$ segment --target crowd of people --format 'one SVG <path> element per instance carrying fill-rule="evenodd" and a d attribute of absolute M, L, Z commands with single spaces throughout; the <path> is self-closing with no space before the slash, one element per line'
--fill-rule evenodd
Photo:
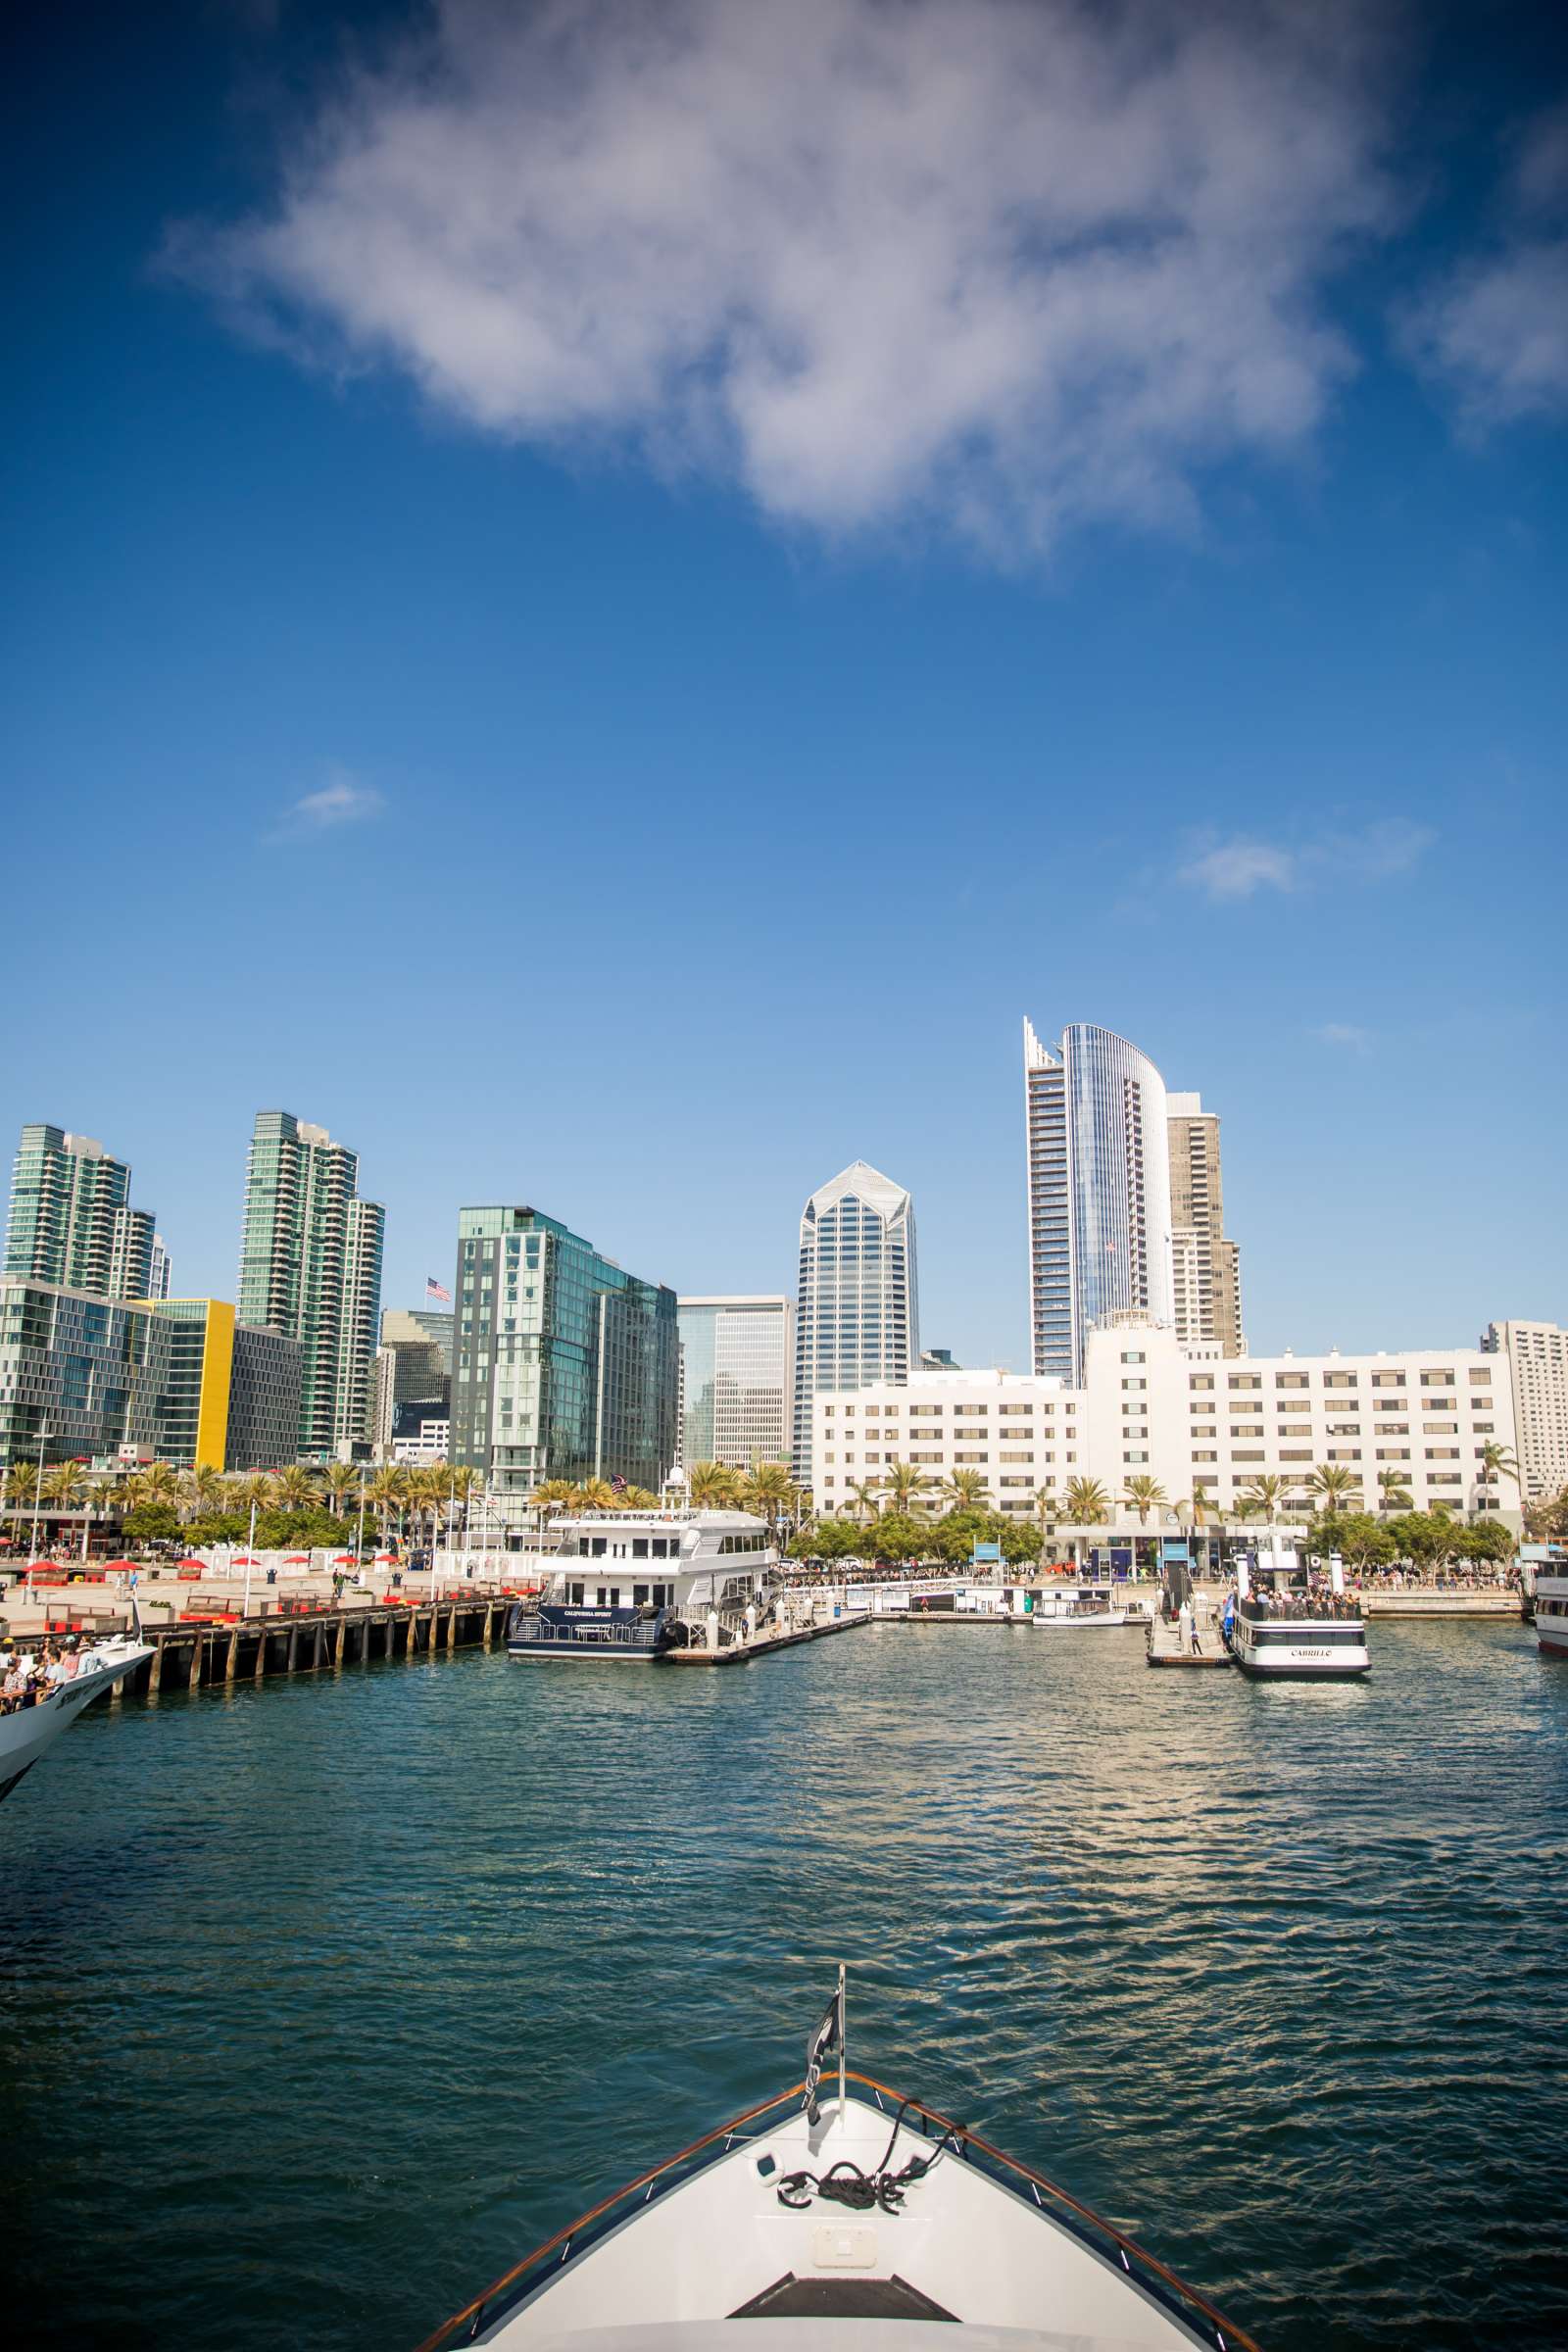
<path fill-rule="evenodd" d="M 1281 1592 L 1266 1585 L 1254 1591 L 1243 1605 L 1244 1611 L 1255 1619 L 1279 1618 L 1325 1620 L 1358 1620 L 1362 1613 L 1358 1597 L 1350 1593 L 1337 1592 L 1326 1583 L 1314 1579 L 1305 1592 L 1298 1591 Z"/>
<path fill-rule="evenodd" d="M 36 1652 L 22 1652 L 13 1647 L 0 1652 L 0 1712 L 9 1714 L 48 1697 L 54 1690 L 72 1682 L 86 1662 L 87 1650 L 79 1637 L 70 1636 L 57 1642 L 46 1641 Z"/>

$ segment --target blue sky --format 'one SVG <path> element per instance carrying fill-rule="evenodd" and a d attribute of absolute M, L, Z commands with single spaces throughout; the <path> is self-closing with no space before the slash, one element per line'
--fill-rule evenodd
<path fill-rule="evenodd" d="M 48 1117 L 130 1156 L 186 1289 L 232 1295 L 247 1134 L 258 1105 L 289 1106 L 360 1149 L 363 1189 L 388 1202 L 387 1302 L 449 1277 L 460 1202 L 532 1200 L 645 1274 L 696 1291 L 787 1287 L 805 1194 L 860 1155 L 915 1193 L 926 1342 L 1020 1368 L 1026 1346 L 1020 1022 L 1102 1021 L 1223 1115 L 1227 1208 L 1254 1348 L 1461 1344 L 1494 1314 L 1568 1316 L 1562 966 L 1568 34 L 1544 10 L 1129 10 L 1118 33 L 1066 7 L 811 0 L 781 51 L 767 11 L 453 8 L 420 19 L 191 4 L 57 22 L 31 65 L 11 152 L 30 229 L 11 277 L 5 691 L 12 962 L 24 982 L 0 1072 L 5 1126 Z"/>

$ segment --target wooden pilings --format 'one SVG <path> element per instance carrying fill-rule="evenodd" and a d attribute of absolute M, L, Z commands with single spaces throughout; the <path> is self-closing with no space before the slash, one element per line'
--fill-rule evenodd
<path fill-rule="evenodd" d="M 195 1691 L 212 1682 L 231 1690 L 242 1676 L 255 1681 L 337 1669 L 357 1659 L 362 1666 L 377 1660 L 424 1661 L 443 1651 L 449 1655 L 462 1645 L 491 1649 L 504 1631 L 507 1599 L 481 1593 L 464 1594 L 397 1606 L 384 1604 L 215 1623 L 181 1623 L 143 1629 L 154 1654 L 140 1670 L 114 1687 L 113 1701 L 120 1704 L 127 1685 L 133 1693 L 156 1696 L 164 1687 L 166 1670 L 174 1677 L 174 1688 Z"/>

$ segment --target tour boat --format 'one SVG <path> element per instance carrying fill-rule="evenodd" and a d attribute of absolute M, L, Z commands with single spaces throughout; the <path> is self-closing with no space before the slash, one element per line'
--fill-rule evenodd
<path fill-rule="evenodd" d="M 1221 1632 L 1243 1673 L 1260 1679 L 1348 1680 L 1368 1673 L 1370 1663 L 1361 1605 L 1343 1592 L 1337 1569 L 1332 1590 L 1312 1592 L 1308 1573 L 1294 1550 L 1260 1554 L 1255 1568 L 1240 1567 L 1235 1605 L 1227 1606 Z"/>
<path fill-rule="evenodd" d="M 122 1635 L 77 1651 L 78 1664 L 75 1675 L 33 1702 L 0 1716 L 0 1800 L 7 1796 L 35 1762 L 95 1699 L 153 1654 L 151 1645 Z"/>
<path fill-rule="evenodd" d="M 724 1647 L 754 1629 L 775 1607 L 779 1555 L 765 1521 L 737 1509 L 657 1509 L 594 1512 L 560 1521 L 560 1547 L 550 1556 L 539 1595 L 517 1602 L 508 1615 L 507 1647 L 514 1658 L 649 1663 L 681 1646 Z"/>
<path fill-rule="evenodd" d="M 1117 1602 L 1112 1588 L 1088 1585 L 1074 1589 L 1046 1591 L 1035 1593 L 1032 1621 L 1038 1627 L 1054 1630 L 1084 1630 L 1092 1628 L 1125 1626 L 1129 1620 L 1129 1606 Z"/>
<path fill-rule="evenodd" d="M 1069 2193 L 936 2109 L 844 2066 L 842 1987 L 808 2043 L 805 2081 L 712 2131 L 556 2232 L 429 2336 L 419 2352 L 474 2343 L 545 2352 L 754 2352 L 760 2342 L 793 2352 L 899 2352 L 937 2322 L 954 2333 L 930 2339 L 951 2352 L 1155 2352 L 1200 2344 L 1215 2352 L 1258 2352 L 1253 2340 L 1162 2263 Z M 821 2076 L 825 2054 L 838 2048 L 837 2096 Z"/>
<path fill-rule="evenodd" d="M 1568 1658 L 1568 1567 L 1561 1574 L 1537 1572 L 1535 1580 L 1535 1625 L 1540 1654 Z"/>

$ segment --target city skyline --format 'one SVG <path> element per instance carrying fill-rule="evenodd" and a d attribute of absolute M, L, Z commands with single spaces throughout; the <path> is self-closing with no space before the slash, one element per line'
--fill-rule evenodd
<path fill-rule="evenodd" d="M 813 288 L 801 318 L 729 341 L 737 288 L 705 275 L 728 202 L 660 217 L 674 271 L 633 266 L 621 243 L 639 158 L 615 144 L 625 45 L 607 34 L 567 106 L 606 102 L 530 201 L 542 234 L 519 251 L 499 179 L 527 143 L 441 111 L 429 123 L 473 239 L 370 275 L 414 306 L 395 330 L 319 273 L 347 119 L 384 130 L 390 171 L 354 182 L 354 231 L 375 255 L 410 214 L 389 6 L 348 57 L 330 11 L 232 9 L 94 19 L 106 102 L 59 30 L 40 30 L 18 168 L 72 175 L 73 204 L 43 209 L 27 252 L 28 336 L 7 388 L 14 601 L 3 655 L 18 870 L 57 872 L 62 833 L 92 845 L 71 894 L 85 948 L 41 956 L 26 977 L 48 1016 L 15 1024 L 0 1081 L 0 1120 L 47 1118 L 109 1140 L 157 1210 L 182 1291 L 231 1290 L 230 1154 L 261 1102 L 318 1104 L 359 1149 L 389 1210 L 385 1297 L 415 1302 L 465 1200 L 541 1198 L 681 1292 L 787 1291 L 798 1203 L 820 1171 L 858 1157 L 899 1170 L 921 1203 L 928 1324 L 965 1360 L 1030 1360 L 1019 1254 L 1016 1023 L 1100 1023 L 1223 1110 L 1230 1224 L 1245 1240 L 1247 1335 L 1256 1348 L 1472 1337 L 1494 1319 L 1568 1313 L 1568 1244 L 1558 1203 L 1568 1118 L 1556 884 L 1563 850 L 1568 369 L 1508 290 L 1561 269 L 1562 157 L 1550 95 L 1568 65 L 1568 19 L 1513 4 L 1398 27 L 1377 56 L 1226 11 L 1209 50 L 1182 16 L 1170 68 L 1108 60 L 1108 180 L 1068 169 L 1093 13 L 976 4 L 956 174 L 918 172 L 919 208 L 875 202 L 854 159 L 910 171 L 897 67 L 824 93 L 809 53 L 737 57 L 726 88 L 800 202 L 736 211 L 759 239 L 748 289 Z M 404 985 L 405 944 L 463 912 L 488 996 L 514 938 L 511 906 L 468 906 L 467 844 L 558 880 L 528 900 L 531 1020 L 523 1084 L 500 1081 L 494 1017 L 467 1022 L 442 957 Z M 542 385 L 479 382 L 459 323 L 498 304 L 491 353 L 530 352 L 537 254 L 571 254 L 592 313 L 634 336 L 568 415 L 589 351 L 555 352 Z M 698 153 L 723 198 L 746 140 L 711 143 L 720 113 L 664 84 L 648 98 L 651 152 Z M 848 300 L 811 240 L 836 221 L 874 285 L 891 216 L 915 307 Z M 1004 378 L 966 415 L 952 290 L 973 282 Z M 500 10 L 492 91 L 455 75 L 479 111 L 551 71 Z M 1254 93 L 1193 148 L 1181 71 L 1219 58 L 1216 89 Z M 686 926 L 701 926 L 710 984 L 696 1100 L 685 1057 Z M 1025 153 L 1004 136 L 1015 36 L 1053 131 Z M 161 906 L 187 919 L 132 929 L 119 884 L 156 855 Z M 1175 340 L 1085 349 L 1084 318 L 1159 320 Z M 813 363 L 770 389 L 743 382 L 745 351 L 798 348 Z M 709 438 L 689 403 L 710 371 L 677 343 L 691 318 L 715 338 Z M 1428 1163 L 1456 1118 L 1471 1200 Z M 787 170 L 792 123 L 823 161 L 814 188 Z M 639 1185 L 623 1184 L 627 1089 L 637 1096 Z M 1140 253 L 1160 280 L 1152 308 L 1118 279 Z M 112 971 L 122 1050 L 97 1053 Z M 1084 299 L 1047 334 L 1065 276 Z M 1466 336 L 1489 290 L 1508 315 Z M 1217 307 L 1184 298 L 1184 255 Z"/>

